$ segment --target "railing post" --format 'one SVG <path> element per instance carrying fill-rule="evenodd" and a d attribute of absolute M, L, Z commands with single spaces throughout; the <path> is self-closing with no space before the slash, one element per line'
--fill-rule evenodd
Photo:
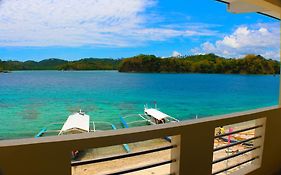
<path fill-rule="evenodd" d="M 256 126 L 261 125 L 263 126 L 259 128 L 256 128 L 255 131 L 255 136 L 263 136 L 259 139 L 255 139 L 254 142 L 254 146 L 261 146 L 260 149 L 257 149 L 253 151 L 253 153 L 252 157 L 256 157 L 258 156 L 259 158 L 254 160 L 252 164 L 253 164 L 257 167 L 260 167 L 262 163 L 262 159 L 264 143 L 265 134 L 266 124 L 266 118 L 260 118 L 262 119 L 257 119 L 255 120 L 255 124 Z"/>
<path fill-rule="evenodd" d="M 173 136 L 172 139 L 172 145 L 177 145 L 177 147 L 172 149 L 171 152 L 171 160 L 177 160 L 171 164 L 170 169 L 170 174 L 180 175 L 178 174 L 180 174 L 179 169 L 180 171 L 180 162 L 181 154 L 180 156 L 181 144 L 181 136 L 179 135 L 175 136 Z"/>
<path fill-rule="evenodd" d="M 182 127 L 180 131 L 180 135 L 172 137 L 172 142 L 178 146 L 172 150 L 171 155 L 172 159 L 176 159 L 176 162 L 172 163 L 171 168 L 171 174 L 182 175 L 195 174 L 206 175 L 210 175 L 212 172 L 213 149 L 214 139 L 214 128 L 206 123 L 202 123 L 200 124 L 196 124 L 192 126 Z"/>

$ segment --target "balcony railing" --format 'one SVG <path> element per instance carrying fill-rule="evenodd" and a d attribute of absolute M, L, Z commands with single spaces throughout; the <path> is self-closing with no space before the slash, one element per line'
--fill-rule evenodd
<path fill-rule="evenodd" d="M 152 154 L 169 150 L 170 158 L 166 160 L 159 160 L 155 157 L 156 162 L 151 164 L 145 162 L 141 165 L 132 166 L 128 167 L 127 164 L 123 164 L 118 171 L 113 169 L 108 169 L 105 174 L 129 174 L 165 165 L 169 165 L 169 170 L 166 174 L 196 175 L 223 174 L 270 174 L 277 173 L 281 168 L 281 107 L 270 107 L 246 112 L 214 117 L 161 125 L 140 127 L 110 131 L 73 135 L 55 136 L 33 139 L 8 140 L 0 142 L 0 174 L 9 175 L 27 174 L 30 175 L 51 175 L 70 175 L 73 169 L 80 166 L 92 165 L 125 159 Z M 70 154 L 72 150 L 78 150 L 95 149 L 110 146 L 143 141 L 165 137 L 171 136 L 172 142 L 165 146 L 139 151 L 111 156 L 86 160 L 72 161 Z M 218 145 L 214 146 L 214 142 L 220 142 L 220 140 L 226 140 L 232 136 L 239 133 L 244 133 L 249 131 L 253 131 L 251 137 L 236 141 L 228 140 L 228 144 Z M 246 123 L 250 121 L 251 125 L 245 125 L 239 129 L 225 133 L 215 134 L 215 130 L 221 126 L 228 126 Z M 238 145 L 244 145 L 248 148 L 239 151 L 227 154 L 219 154 L 232 148 Z M 238 158 L 246 154 L 246 158 Z M 231 162 L 232 159 L 236 160 Z"/>

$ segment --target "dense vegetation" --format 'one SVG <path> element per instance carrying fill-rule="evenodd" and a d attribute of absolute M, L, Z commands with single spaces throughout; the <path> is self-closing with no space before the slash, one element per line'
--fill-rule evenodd
<path fill-rule="evenodd" d="M 228 59 L 212 54 L 208 54 L 204 55 L 185 56 L 178 58 L 160 58 L 153 55 L 140 55 L 133 57 L 120 60 L 112 59 L 87 58 L 76 61 L 69 61 L 58 59 L 51 59 L 43 60 L 38 62 L 34 61 L 27 61 L 23 62 L 17 61 L 0 61 L 0 72 L 18 70 L 119 70 L 119 72 L 142 72 L 165 73 L 165 72 L 172 73 L 216 73 L 239 74 L 280 74 L 280 62 L 269 59 L 269 60 L 259 55 L 248 55 L 240 59 Z"/>
<path fill-rule="evenodd" d="M 120 62 L 120 60 L 108 59 L 107 59 L 89 58 L 87 59 L 81 59 L 83 60 L 69 62 L 60 66 L 59 69 L 62 70 L 117 70 L 119 66 Z"/>
<path fill-rule="evenodd" d="M 0 59 L 0 71 L 3 70 L 11 70 L 9 71 L 18 70 L 117 70 L 120 62 L 120 60 L 108 59 L 89 58 L 85 58 L 78 61 L 67 61 L 59 59 L 51 59 L 43 60 L 38 62 L 34 61 L 27 61 L 23 62 L 17 61 L 1 61 Z"/>
<path fill-rule="evenodd" d="M 268 60 L 263 57 L 259 55 L 248 55 L 243 58 L 239 59 L 226 59 L 213 54 L 207 54 L 203 55 L 185 56 L 178 58 L 160 58 L 153 55 L 140 55 L 122 60 L 121 65 L 119 69 L 120 72 L 152 72 L 159 73 L 157 72 L 182 73 L 216 73 L 239 74 L 280 74 L 280 62 L 273 60 Z"/>

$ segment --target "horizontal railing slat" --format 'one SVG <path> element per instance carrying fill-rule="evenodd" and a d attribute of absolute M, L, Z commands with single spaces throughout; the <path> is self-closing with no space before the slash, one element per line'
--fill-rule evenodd
<path fill-rule="evenodd" d="M 132 168 L 127 170 L 124 170 L 117 172 L 106 174 L 107 175 L 115 175 L 126 174 L 135 172 L 144 170 L 160 166 L 168 164 L 170 164 L 176 161 L 177 160 L 166 160 L 168 161 L 164 161 L 157 163 L 148 165 L 142 166 L 136 168 Z"/>
<path fill-rule="evenodd" d="M 96 159 L 80 161 L 77 161 L 71 162 L 71 166 L 77 166 L 91 164 L 98 163 L 102 162 L 115 160 L 120 159 L 132 157 L 141 155 L 148 154 L 156 152 L 158 152 L 175 148 L 178 147 L 175 145 L 170 145 L 172 146 L 168 146 L 152 149 L 143 151 L 135 152 L 119 155 L 108 157 Z"/>
<path fill-rule="evenodd" d="M 244 154 L 257 149 L 260 148 L 261 148 L 261 146 L 257 146 L 253 148 L 252 148 L 239 152 L 238 153 L 223 157 L 223 158 L 218 159 L 214 161 L 213 160 L 213 164 L 219 163 L 219 162 L 223 161 L 236 157 Z"/>
<path fill-rule="evenodd" d="M 237 164 L 233 165 L 221 170 L 217 171 L 211 174 L 213 175 L 217 175 L 218 174 L 229 170 L 242 165 L 255 160 L 259 158 L 259 156 L 255 156 L 257 157 L 254 157 L 250 159 Z"/>
<path fill-rule="evenodd" d="M 263 136 L 258 136 L 254 137 L 240 141 L 238 141 L 234 143 L 228 144 L 227 145 L 215 148 L 214 149 L 213 151 L 215 152 L 220 150 L 235 146 L 241 144 L 246 143 L 253 140 L 261 138 Z"/>
<path fill-rule="evenodd" d="M 247 131 L 255 129 L 262 127 L 264 126 L 262 125 L 257 125 L 255 126 L 239 130 L 233 131 L 234 132 L 230 132 L 223 134 L 217 135 L 216 134 L 215 139 L 217 138 L 220 138 L 231 135 Z"/>

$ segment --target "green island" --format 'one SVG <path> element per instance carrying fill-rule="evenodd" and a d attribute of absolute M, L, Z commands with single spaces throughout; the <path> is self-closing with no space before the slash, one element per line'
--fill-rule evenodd
<path fill-rule="evenodd" d="M 177 58 L 160 58 L 153 55 L 141 55 L 131 58 L 124 59 L 119 70 L 121 72 L 157 72 L 186 73 L 212 73 L 235 74 L 280 74 L 280 62 L 270 59 L 266 59 L 259 55 L 247 55 L 244 57 L 239 59 L 231 58 L 233 59 L 228 59 L 218 56 L 214 54 L 207 54 L 203 55 L 184 56 Z"/>
<path fill-rule="evenodd" d="M 101 58 L 86 58 L 75 61 L 68 61 L 55 58 L 43 60 L 38 62 L 34 61 L 24 61 L 26 62 L 7 60 L 9 61 L 0 61 L 0 72 L 5 72 L 19 70 L 95 70 L 117 70 L 120 72 L 159 73 L 210 73 L 233 74 L 280 74 L 280 62 L 275 60 L 265 58 L 259 55 L 247 55 L 242 58 L 226 58 L 218 56 L 214 54 L 197 55 L 176 57 L 161 58 L 153 55 L 144 55 L 142 54 L 134 57 L 119 59 Z"/>
<path fill-rule="evenodd" d="M 68 61 L 60 59 L 54 58 L 50 58 L 52 59 L 46 59 L 38 62 L 34 61 L 25 61 L 25 62 L 9 60 L 7 61 L 1 61 L 0 59 L 0 71 L 7 70 L 11 71 L 20 70 L 117 70 L 121 60 L 109 59 L 91 58 L 87 58 L 76 61 Z"/>

